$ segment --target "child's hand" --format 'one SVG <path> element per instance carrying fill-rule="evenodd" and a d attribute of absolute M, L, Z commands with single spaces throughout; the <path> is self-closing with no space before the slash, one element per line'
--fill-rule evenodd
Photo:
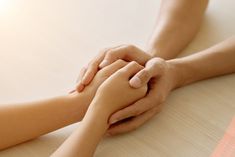
<path fill-rule="evenodd" d="M 91 105 L 92 110 L 96 112 L 100 112 L 103 114 L 107 115 L 107 118 L 113 113 L 116 111 L 121 109 L 131 104 L 145 96 L 145 95 L 147 91 L 147 84 L 144 86 L 140 88 L 136 89 L 137 88 L 132 88 L 129 84 L 129 79 L 142 69 L 144 67 L 135 62 L 130 62 L 129 64 L 124 67 L 120 69 L 112 75 L 99 87 L 95 97 Z"/>
<path fill-rule="evenodd" d="M 80 94 L 83 94 L 81 95 L 85 96 L 86 103 L 87 108 L 89 106 L 91 102 L 94 97 L 97 90 L 100 85 L 115 72 L 123 67 L 128 64 L 128 63 L 122 60 L 117 60 L 117 61 L 106 67 L 100 70 L 99 71 L 96 75 L 92 81 Z"/>

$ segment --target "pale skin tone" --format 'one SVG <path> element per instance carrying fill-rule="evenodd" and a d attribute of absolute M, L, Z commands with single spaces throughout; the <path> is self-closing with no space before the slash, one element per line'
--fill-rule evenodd
<path fill-rule="evenodd" d="M 130 87 L 128 82 L 131 77 L 144 67 L 142 67 L 133 61 L 126 66 L 122 68 L 116 72 L 105 81 L 99 88 L 90 106 L 89 107 L 87 112 L 80 126 L 62 145 L 51 157 L 65 157 L 63 156 L 70 157 L 92 157 L 96 147 L 109 126 L 108 121 L 110 115 L 114 112 L 145 96 L 147 89 L 147 85 L 137 89 Z"/>
<path fill-rule="evenodd" d="M 160 111 L 162 103 L 173 89 L 193 82 L 212 77 L 231 73 L 235 72 L 234 57 L 235 46 L 234 37 L 216 46 L 198 53 L 194 55 L 179 59 L 172 59 L 190 42 L 195 35 L 201 22 L 202 16 L 208 1 L 201 1 L 192 5 L 194 9 L 182 9 L 183 4 L 187 5 L 186 1 L 181 0 L 177 5 L 172 5 L 177 2 L 163 1 L 161 11 L 155 31 L 150 41 L 149 46 L 146 52 L 141 50 L 134 46 L 122 46 L 106 50 L 97 62 L 92 62 L 96 64 L 90 71 L 96 69 L 94 73 L 92 74 L 82 72 L 81 78 L 87 77 L 91 80 L 77 87 L 79 91 L 85 90 L 82 93 L 77 93 L 37 102 L 1 106 L 0 113 L 0 123 L 3 129 L 0 130 L 0 139 L 5 139 L 0 141 L 0 149 L 4 149 L 11 146 L 15 145 L 76 122 L 82 119 L 91 101 L 91 106 L 97 106 L 101 103 L 96 103 L 92 101 L 97 89 L 101 83 L 116 71 L 126 65 L 120 66 L 104 77 L 98 78 L 97 68 L 102 61 L 106 58 L 109 62 L 104 66 L 100 66 L 103 68 L 120 58 L 128 61 L 135 60 L 141 65 L 145 65 L 144 69 L 139 71 L 136 75 L 138 79 L 133 78 L 129 81 L 131 86 L 137 88 L 141 87 L 151 79 L 150 86 L 153 94 L 149 94 L 144 98 L 133 105 L 117 112 L 109 119 L 109 123 L 104 125 L 104 121 L 107 121 L 107 116 L 100 122 L 101 126 L 96 128 L 97 133 L 93 136 L 85 134 L 94 122 L 94 116 L 101 116 L 97 113 L 101 110 L 89 109 L 88 113 L 85 117 L 81 129 L 76 130 L 75 132 L 55 154 L 59 152 L 73 156 L 75 150 L 68 148 L 78 147 L 86 141 L 88 142 L 87 147 L 85 151 L 88 155 L 92 155 L 96 146 L 108 127 L 110 135 L 129 131 L 138 127 Z M 134 117 L 131 121 L 118 125 L 114 125 L 110 128 L 110 124 L 118 120 L 127 118 L 128 117 Z M 192 25 L 181 30 L 182 23 Z M 158 87 L 158 92 L 157 97 L 154 91 L 156 84 Z M 196 17 L 194 20 L 190 20 L 190 14 Z M 170 18 L 162 18 L 167 15 L 175 15 Z M 185 19 L 182 15 L 188 15 L 188 20 L 182 20 Z M 85 93 L 90 90 L 94 93 L 90 95 Z M 78 141 L 77 138 L 82 136 L 83 141 Z M 182 21 L 177 23 L 175 19 L 181 19 Z M 93 83 L 94 87 L 92 85 L 93 80 L 97 80 L 97 83 Z M 111 54 L 109 59 L 107 54 Z M 16 135 L 15 130 L 19 130 Z M 161 57 L 162 59 L 153 57 Z M 171 59 L 173 60 L 163 60 L 165 59 Z M 178 36 L 182 37 L 179 40 Z"/>
<path fill-rule="evenodd" d="M 92 102 L 91 103 L 80 126 L 62 145 L 52 156 L 64 156 L 71 157 L 84 156 L 88 157 L 93 155 L 96 147 L 110 125 L 108 122 L 110 115 L 131 103 L 145 96 L 147 90 L 146 85 L 136 89 L 131 87 L 128 82 L 133 78 L 132 76 L 141 71 L 144 67 L 134 62 L 128 64 L 123 61 L 119 60 L 99 71 L 93 80 L 83 93 L 74 93 L 68 96 L 64 96 L 48 100 L 32 103 L 23 104 L 19 105 L 15 105 L 14 111 L 12 107 L 4 106 L 0 109 L 1 114 L 0 122 L 2 127 L 0 134 L 1 139 L 0 144 L 0 148 L 3 149 L 36 137 L 51 130 L 62 127 L 60 123 L 62 122 L 66 125 L 70 124 L 78 118 L 82 116 L 79 106 L 82 104 L 83 100 Z M 190 56 L 165 61 L 164 59 L 154 58 L 148 63 L 153 65 L 158 70 L 154 72 L 159 75 L 158 83 L 165 82 L 169 85 L 167 89 L 170 91 L 176 88 L 201 80 L 217 76 L 233 73 L 235 72 L 235 64 L 234 60 L 235 56 L 235 36 L 210 48 Z M 56 116 L 51 123 L 50 121 L 51 117 L 48 115 L 52 113 Z M 159 86 L 159 91 L 166 88 L 164 87 Z"/>
<path fill-rule="evenodd" d="M 7 105 L 1 105 L 0 112 L 0 125 L 3 126 L 0 132 L 0 139 L 2 139 L 0 145 L 0 150 L 35 138 L 39 136 L 66 126 L 76 122 L 81 121 L 98 87 L 103 81 L 121 67 L 113 67 L 106 71 L 100 70 L 94 78 L 94 74 L 90 80 L 89 84 L 83 92 L 76 95 L 77 96 L 67 95 L 42 101 Z M 162 1 L 162 3 L 155 30 L 148 48 L 150 56 L 146 53 L 141 57 L 145 58 L 141 61 L 137 60 L 143 63 L 142 65 L 155 55 L 167 59 L 173 50 L 176 55 L 184 46 L 181 45 L 186 45 L 193 37 L 195 35 L 200 24 L 202 15 L 206 6 L 206 1 L 197 1 L 195 0 L 193 10 L 187 8 L 188 5 L 187 0 L 177 0 L 173 1 L 169 0 Z M 137 126 L 147 120 L 149 116 L 141 116 L 139 120 L 133 121 L 132 125 L 128 125 L 125 131 L 132 130 L 133 126 Z M 185 39 L 179 42 L 182 44 L 176 43 L 175 37 L 177 37 L 177 32 L 182 32 L 181 37 L 184 36 Z M 159 40 L 165 38 L 170 44 L 172 48 L 165 51 L 163 47 L 168 48 L 165 44 Z M 188 20 L 182 20 L 185 18 L 182 14 L 187 11 L 187 15 L 191 16 L 197 19 L 192 21 Z M 180 26 L 187 25 L 190 24 L 196 28 L 188 27 L 179 31 Z M 134 55 L 128 61 L 134 60 L 140 55 Z M 116 117 L 122 118 L 118 114 L 114 114 L 113 119 Z M 155 110 L 153 110 L 148 113 L 154 114 Z M 141 56 L 143 51 L 138 51 Z M 91 91 L 92 94 L 88 95 L 88 91 Z M 161 54 L 157 51 L 161 49 Z M 16 133 L 14 130 L 20 130 Z M 177 49 L 172 47 L 179 47 Z M 54 114 L 51 114 L 52 110 Z M 126 112 L 120 112 L 124 114 Z M 122 117 L 128 117 L 127 115 Z M 80 78 L 84 75 L 81 73 L 82 74 Z M 174 29 L 177 28 L 177 31 Z M 177 17 L 177 21 L 175 17 Z M 167 56 L 163 55 L 167 54 Z"/>
<path fill-rule="evenodd" d="M 41 101 L 17 104 L 1 105 L 0 108 L 0 127 L 1 125 L 0 134 L 0 150 L 33 139 L 42 135 L 53 131 L 71 124 L 82 120 L 86 112 L 88 107 L 92 100 L 100 84 L 116 71 L 126 65 L 127 63 L 120 61 L 118 61 L 99 71 L 94 79 L 88 88 L 82 93 L 72 94 Z"/>
<path fill-rule="evenodd" d="M 112 75 L 100 86 L 82 122 L 80 127 L 76 129 L 73 133 L 51 157 L 92 157 L 99 142 L 102 138 L 107 130 L 111 126 L 108 122 L 110 116 L 116 111 L 139 99 L 145 95 L 147 90 L 146 84 L 139 88 L 133 88 L 129 86 L 128 79 L 143 68 L 136 63 L 132 62 Z M 169 60 L 167 61 L 163 60 L 159 61 L 159 58 L 153 58 L 149 64 L 153 64 L 154 67 L 161 67 L 161 74 L 160 72 L 158 82 L 164 82 L 169 84 L 169 91 L 174 89 L 194 82 L 212 77 L 233 73 L 235 72 L 235 37 L 227 40 L 213 47 L 190 56 L 182 58 Z"/>
<path fill-rule="evenodd" d="M 85 87 L 89 84 L 99 69 L 104 67 L 112 63 L 118 59 L 122 59 L 128 61 L 135 61 L 146 67 L 135 76 L 130 82 L 130 86 L 137 88 L 150 81 L 151 88 L 146 97 L 117 112 L 110 117 L 110 124 L 114 124 L 109 129 L 108 134 L 113 135 L 127 132 L 135 129 L 142 125 L 160 111 L 165 100 L 169 93 L 169 88 L 166 82 L 162 82 L 156 81 L 160 72 L 156 73 L 156 70 L 152 63 L 151 59 L 155 57 L 159 57 L 159 59 L 154 59 L 154 62 L 161 62 L 162 58 L 166 60 L 175 58 L 192 40 L 198 31 L 209 0 L 190 0 L 192 1 L 184 0 L 164 0 L 162 2 L 155 29 L 147 45 L 146 51 L 140 49 L 132 45 L 123 45 L 105 49 L 100 52 L 88 65 L 81 70 L 78 80 L 77 91 L 82 92 Z M 116 122 L 132 117 L 130 120 L 119 123 Z M 156 89 L 160 87 L 165 89 L 160 92 Z M 157 69 L 161 71 L 159 66 Z"/>

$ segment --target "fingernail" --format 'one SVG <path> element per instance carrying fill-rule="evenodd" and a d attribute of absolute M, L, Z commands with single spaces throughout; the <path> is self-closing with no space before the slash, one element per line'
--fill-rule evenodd
<path fill-rule="evenodd" d="M 76 90 L 72 90 L 68 93 L 70 94 L 74 93 Z"/>
<path fill-rule="evenodd" d="M 84 85 L 80 84 L 77 88 L 77 90 L 79 93 L 84 89 Z"/>
<path fill-rule="evenodd" d="M 104 60 L 100 63 L 99 67 L 102 68 L 108 65 L 109 64 L 108 60 Z"/>
<path fill-rule="evenodd" d="M 113 124 L 119 121 L 116 119 L 114 120 L 112 120 L 110 124 L 112 125 Z"/>
<path fill-rule="evenodd" d="M 130 85 L 135 88 L 137 88 L 141 87 L 141 82 L 140 78 L 135 76 L 136 77 L 133 77 L 130 81 Z"/>
<path fill-rule="evenodd" d="M 87 79 L 86 77 L 83 77 L 81 81 L 81 84 L 86 85 Z"/>

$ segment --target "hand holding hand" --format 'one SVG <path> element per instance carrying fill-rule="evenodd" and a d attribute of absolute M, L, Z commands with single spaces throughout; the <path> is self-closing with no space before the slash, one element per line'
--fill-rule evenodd
<path fill-rule="evenodd" d="M 119 46 L 102 50 L 88 65 L 87 67 L 82 68 L 79 75 L 77 88 L 76 88 L 78 92 L 82 92 L 87 85 L 89 85 L 94 78 L 97 72 L 101 69 L 107 66 L 120 59 L 126 61 L 135 61 L 141 65 L 144 66 L 147 61 L 153 57 L 151 55 L 146 53 L 140 49 L 132 45 L 122 45 L 120 46 Z"/>
<path fill-rule="evenodd" d="M 114 73 L 118 70 L 122 68 L 123 67 L 128 64 L 128 63 L 122 60 L 118 60 L 111 64 L 112 65 L 107 66 L 99 71 L 89 85 L 85 88 L 83 92 L 79 94 L 85 95 L 84 96 L 86 101 L 86 106 L 88 107 L 90 104 L 95 95 L 97 90 L 102 83 Z"/>
<path fill-rule="evenodd" d="M 122 59 L 127 61 L 131 61 L 133 60 L 146 67 L 141 70 L 129 81 L 130 85 L 134 88 L 138 88 L 144 85 L 148 82 L 148 92 L 146 96 L 138 101 L 119 111 L 113 114 L 110 119 L 109 123 L 113 124 L 109 130 L 108 133 L 112 135 L 127 132 L 135 129 L 139 127 L 154 116 L 157 113 L 162 109 L 163 103 L 171 91 L 175 88 L 176 80 L 176 73 L 173 66 L 166 61 L 160 58 L 155 58 L 134 46 L 127 45 L 107 49 L 102 52 L 95 58 L 91 61 L 87 69 L 82 71 L 79 80 L 80 80 L 77 87 L 77 91 L 80 92 L 89 87 L 88 85 L 92 80 L 100 68 L 103 68 L 112 63 L 118 59 Z M 130 119 L 121 123 L 116 123 L 116 122 L 132 117 Z"/>
<path fill-rule="evenodd" d="M 147 84 L 144 85 L 140 88 L 132 88 L 129 84 L 129 79 L 143 68 L 142 66 L 135 62 L 130 62 L 129 64 L 124 67 L 120 69 L 112 75 L 99 87 L 95 97 L 92 102 L 90 107 L 91 107 L 94 112 L 99 112 L 106 116 L 107 120 L 112 113 L 125 107 L 144 97 L 147 91 Z"/>
<path fill-rule="evenodd" d="M 113 124 L 108 131 L 108 134 L 113 135 L 123 133 L 134 130 L 142 125 L 147 121 L 153 117 L 157 113 L 161 111 L 163 104 L 167 97 L 174 88 L 176 88 L 178 79 L 177 74 L 173 65 L 169 62 L 159 58 L 153 58 L 147 62 L 145 68 L 138 72 L 130 81 L 131 86 L 136 86 L 140 87 L 148 81 L 148 92 L 146 96 L 138 101 L 119 111 L 113 114 L 110 119 L 110 124 Z M 130 120 L 115 124 L 117 122 L 127 118 L 131 118 Z M 132 80 L 137 80 L 135 82 Z M 134 84 L 137 82 L 139 84 Z"/>

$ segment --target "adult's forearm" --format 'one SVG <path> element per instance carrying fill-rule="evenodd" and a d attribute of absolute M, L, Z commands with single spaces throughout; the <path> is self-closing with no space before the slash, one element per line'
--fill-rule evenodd
<path fill-rule="evenodd" d="M 0 150 L 23 142 L 30 140 L 39 136 L 45 134 L 63 127 L 81 120 L 86 112 L 87 106 L 85 103 L 86 100 L 81 97 L 81 96 L 73 94 L 74 95 L 63 96 L 46 100 L 36 102 L 1 106 L 0 111 L 0 127 L 1 125 L 0 134 Z"/>
<path fill-rule="evenodd" d="M 171 59 L 176 57 L 192 40 L 198 31 L 204 14 L 206 8 L 209 0 L 163 0 L 161 6 L 156 25 L 154 32 L 149 42 L 147 50 L 149 52 L 156 57 L 160 57 L 164 59 Z"/>
<path fill-rule="evenodd" d="M 195 54 L 186 57 L 170 60 L 168 62 L 174 69 L 175 67 L 175 73 L 177 80 L 176 86 L 178 87 L 195 82 L 201 80 L 217 76 L 233 73 L 235 72 L 235 37 L 233 37 L 229 39 L 216 45 L 210 48 Z"/>

